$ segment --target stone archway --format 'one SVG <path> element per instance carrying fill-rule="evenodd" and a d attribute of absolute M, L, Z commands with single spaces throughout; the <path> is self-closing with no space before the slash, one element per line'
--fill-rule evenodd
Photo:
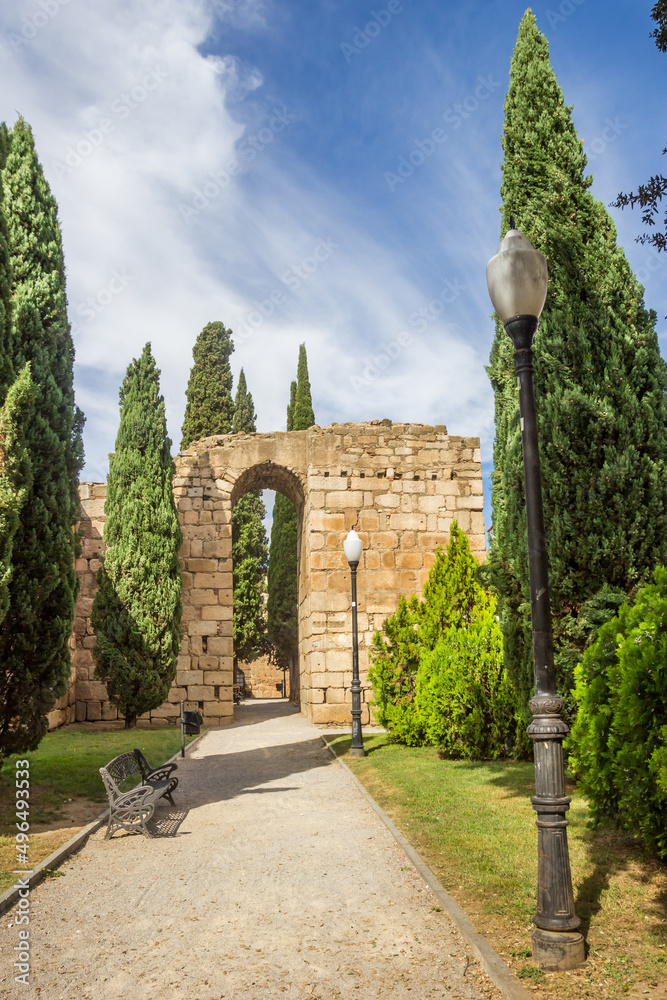
<path fill-rule="evenodd" d="M 201 708 L 208 726 L 233 722 L 232 680 L 233 676 L 231 511 L 235 500 L 250 489 L 274 488 L 294 501 L 299 513 L 299 678 L 302 712 L 315 723 L 350 723 L 351 645 L 350 573 L 341 547 L 347 531 L 356 524 L 365 545 L 358 576 L 360 667 L 362 686 L 367 682 L 368 651 L 373 632 L 396 609 L 400 596 L 420 592 L 433 563 L 436 545 L 446 544 L 454 518 L 466 533 L 474 556 L 481 562 L 486 553 L 479 440 L 448 435 L 446 427 L 395 423 L 385 420 L 270 434 L 228 435 L 203 439 L 176 457 L 175 496 L 184 537 L 182 552 L 184 637 L 175 680 L 166 703 L 140 718 L 155 724 L 177 723 L 181 699 Z M 48 717 L 51 729 L 71 721 L 114 721 L 119 715 L 108 699 L 105 685 L 94 678 L 94 637 L 90 621 L 97 571 L 103 559 L 106 483 L 80 484 L 83 553 L 76 566 L 81 584 L 71 641 L 72 675 L 69 689 Z M 365 703 L 363 722 L 370 717 Z"/>
<path fill-rule="evenodd" d="M 449 436 L 445 427 L 375 421 L 280 433 L 226 435 L 202 439 L 177 457 L 174 490 L 184 537 L 182 553 L 185 637 L 170 703 L 183 699 L 201 706 L 207 725 L 225 724 L 233 720 L 232 682 L 233 678 L 231 512 L 235 500 L 251 489 L 273 488 L 291 498 L 299 513 L 299 685 L 302 712 L 315 723 L 349 722 L 351 670 L 351 604 L 349 571 L 341 545 L 348 530 L 356 524 L 366 546 L 358 574 L 360 667 L 364 684 L 372 633 L 396 607 L 400 596 L 420 592 L 432 564 L 437 544 L 446 544 L 454 517 L 465 531 L 478 561 L 486 556 L 479 439 Z M 170 705 L 157 711 L 167 719 Z"/>

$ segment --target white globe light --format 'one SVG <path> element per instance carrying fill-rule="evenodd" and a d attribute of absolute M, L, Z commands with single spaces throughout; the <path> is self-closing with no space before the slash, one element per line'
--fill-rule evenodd
<path fill-rule="evenodd" d="M 348 534 L 343 544 L 344 551 L 346 558 L 349 563 L 359 563 L 363 550 L 363 544 L 362 540 L 353 528 Z"/>
<path fill-rule="evenodd" d="M 496 312 L 503 323 L 517 315 L 531 315 L 539 318 L 545 303 L 548 285 L 548 274 L 546 257 L 539 251 L 534 249 L 530 241 L 515 229 L 511 229 L 502 241 L 498 253 L 487 263 L 487 281 L 489 293 Z"/>

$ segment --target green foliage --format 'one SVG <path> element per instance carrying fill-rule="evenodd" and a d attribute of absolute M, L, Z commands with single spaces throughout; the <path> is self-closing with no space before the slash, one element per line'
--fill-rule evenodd
<path fill-rule="evenodd" d="M 233 572 L 233 625 L 234 653 L 237 660 L 250 661 L 268 651 L 266 608 L 264 597 L 265 580 L 268 564 L 268 543 L 263 521 L 266 515 L 266 510 L 259 491 L 251 491 L 240 498 L 233 507 L 232 518 Z M 235 409 L 232 429 L 234 433 L 251 433 L 256 431 L 256 418 L 252 396 L 248 390 L 244 372 L 241 368 L 235 402 Z"/>
<path fill-rule="evenodd" d="M 479 589 L 470 608 L 470 617 L 466 624 L 447 628 L 432 650 L 422 653 L 416 678 L 415 693 L 416 730 L 422 736 L 419 742 L 436 746 L 448 757 L 478 760 L 526 756 L 529 751 L 529 741 L 525 734 L 525 724 L 520 713 L 516 693 L 503 666 L 502 634 L 497 621 L 495 599 Z"/>
<path fill-rule="evenodd" d="M 186 392 L 187 401 L 182 430 L 181 450 L 185 450 L 192 442 L 204 437 L 219 434 L 226 434 L 231 431 L 234 414 L 234 402 L 232 396 L 232 375 L 229 359 L 235 348 L 231 339 L 232 331 L 225 328 L 223 322 L 208 323 L 200 333 L 193 348 L 194 364 L 191 371 Z"/>
<path fill-rule="evenodd" d="M 422 618 L 422 605 L 415 594 L 408 600 L 402 595 L 396 612 L 384 621 L 380 630 L 374 632 L 371 644 L 368 678 L 373 687 L 375 716 L 379 724 L 386 727 L 398 741 L 409 743 L 415 727 L 414 712 L 415 682 L 422 646 L 419 630 Z"/>
<path fill-rule="evenodd" d="M 577 718 L 566 744 L 571 766 L 578 778 L 579 786 L 588 799 L 593 821 L 611 817 L 622 827 L 640 836 L 648 848 L 663 859 L 667 859 L 667 569 L 659 565 L 654 572 L 654 583 L 646 585 L 638 591 L 635 603 L 621 605 L 616 617 L 602 626 L 595 642 L 586 652 L 576 671 L 575 697 L 578 707 Z"/>
<path fill-rule="evenodd" d="M 293 417 L 293 430 L 304 430 L 314 425 L 315 421 L 308 371 L 306 349 L 305 344 L 301 344 L 299 348 L 296 391 L 294 400 L 291 404 Z"/>
<path fill-rule="evenodd" d="M 99 589 L 94 602 L 91 620 L 97 639 L 95 676 L 106 683 L 109 697 L 125 717 L 126 729 L 136 724 L 136 717 L 163 704 L 175 675 L 181 636 L 181 576 L 178 555 L 182 539 L 172 489 L 174 466 L 170 453 L 171 441 L 167 438 L 164 401 L 159 390 L 159 374 L 147 343 L 139 360 L 131 361 L 120 391 L 120 420 L 115 453 L 110 456 L 104 534 L 107 549 L 104 564 L 98 575 Z"/>
<path fill-rule="evenodd" d="M 527 752 L 528 742 L 516 695 L 503 666 L 501 631 L 497 622 L 495 601 L 475 580 L 476 565 L 466 537 L 454 521 L 446 553 L 439 547 L 423 593 L 423 603 L 413 595 L 409 601 L 402 597 L 397 610 L 372 637 L 370 679 L 373 686 L 377 720 L 390 730 L 393 738 L 408 745 L 436 745 L 446 756 L 488 760 L 501 756 L 519 756 Z"/>
<path fill-rule="evenodd" d="M 656 222 L 659 222 L 660 203 L 667 195 L 667 177 L 659 174 L 653 176 L 644 184 L 640 184 L 636 192 L 628 194 L 620 193 L 612 205 L 619 208 L 640 206 L 642 210 L 642 222 L 651 229 L 636 238 L 636 242 L 652 244 L 658 251 L 667 251 L 667 207 L 662 221 L 663 231 L 655 231 Z M 663 53 L 667 52 L 667 0 L 658 0 L 651 11 L 651 16 L 658 26 L 650 34 L 659 50 Z M 667 153 L 666 147 L 662 154 Z"/>
<path fill-rule="evenodd" d="M 275 499 L 269 556 L 267 617 L 269 639 L 272 647 L 271 658 L 279 667 L 291 666 L 291 690 L 296 691 L 296 665 L 298 646 L 298 599 L 297 554 L 298 516 L 292 501 L 279 493 Z M 291 383 L 290 400 L 287 409 L 287 430 L 304 430 L 314 424 L 314 416 L 308 372 L 306 350 L 303 343 L 299 349 L 297 381 Z"/>
<path fill-rule="evenodd" d="M 507 232 L 511 213 L 525 236 L 546 255 L 550 274 L 549 292 L 535 342 L 535 383 L 549 561 L 557 684 L 569 710 L 572 706 L 573 670 L 600 623 L 616 611 L 618 601 L 647 580 L 656 562 L 667 559 L 667 414 L 665 403 L 667 368 L 659 353 L 654 314 L 645 310 L 642 290 L 616 240 L 616 230 L 603 205 L 592 197 L 583 150 L 549 61 L 548 45 L 529 10 L 522 20 L 512 61 L 505 110 L 501 236 Z M 494 391 L 496 432 L 492 483 L 493 527 L 489 557 L 489 579 L 496 594 L 504 639 L 505 665 L 525 707 L 532 693 L 533 675 L 528 564 L 521 439 L 513 346 L 499 321 L 488 371 Z"/>
<path fill-rule="evenodd" d="M 56 204 L 39 164 L 30 127 L 20 118 L 10 134 L 2 128 L 1 146 L 3 203 L 12 276 L 12 332 L 7 344 L 6 256 L 4 231 L 0 228 L 0 298 L 3 302 L 4 352 L 0 362 L 2 393 L 29 361 L 36 398 L 25 427 L 25 445 L 32 468 L 32 475 L 14 539 L 8 609 L 0 630 L 0 754 L 34 749 L 46 730 L 46 716 L 59 696 L 66 692 L 71 667 L 68 643 L 72 628 L 78 583 L 73 563 L 81 548 L 75 526 L 79 516 L 78 474 L 83 462 L 81 434 L 83 416 L 74 403 L 72 366 L 74 353 L 67 317 L 64 264 Z"/>
<path fill-rule="evenodd" d="M 0 625 L 6 615 L 9 603 L 9 584 L 12 574 L 12 555 L 14 538 L 19 524 L 19 518 L 31 485 L 32 468 L 25 444 L 25 429 L 35 401 L 35 389 L 30 374 L 30 364 L 26 363 L 18 378 L 10 388 L 0 412 Z"/>

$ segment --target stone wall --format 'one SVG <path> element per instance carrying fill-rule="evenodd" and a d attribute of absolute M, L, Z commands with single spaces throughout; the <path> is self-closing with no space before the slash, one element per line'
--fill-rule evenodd
<path fill-rule="evenodd" d="M 176 679 L 165 704 L 142 718 L 158 723 L 176 722 L 180 699 L 201 710 L 207 726 L 233 722 L 233 699 L 231 511 L 235 501 L 251 489 L 276 489 L 290 498 L 298 511 L 299 639 L 298 694 L 303 714 L 316 723 L 349 723 L 351 698 L 351 605 L 350 574 L 341 543 L 352 526 L 356 526 L 365 546 L 358 572 L 358 621 L 361 682 L 366 685 L 369 645 L 374 630 L 396 609 L 400 596 L 420 593 L 434 560 L 436 545 L 446 545 L 454 517 L 467 535 L 476 560 L 486 557 L 479 439 L 449 436 L 445 427 L 374 421 L 271 434 L 227 435 L 204 439 L 176 457 L 174 491 L 184 538 L 181 559 L 183 574 L 183 640 Z M 73 638 L 73 689 L 57 709 L 70 722 L 73 706 L 77 720 L 116 718 L 103 685 L 93 679 L 92 647 L 94 643 L 89 617 L 102 547 L 104 484 L 82 484 L 82 523 L 86 533 L 83 556 L 77 567 L 82 579 Z M 363 722 L 369 722 L 368 691 L 363 691 Z"/>
<path fill-rule="evenodd" d="M 244 671 L 246 696 L 253 698 L 275 698 L 282 697 L 283 671 L 274 664 L 269 662 L 269 656 L 263 656 L 251 662 L 239 662 L 239 668 Z"/>

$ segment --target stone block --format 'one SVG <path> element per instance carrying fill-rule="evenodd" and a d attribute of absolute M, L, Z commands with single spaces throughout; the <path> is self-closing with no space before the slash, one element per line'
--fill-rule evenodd
<path fill-rule="evenodd" d="M 318 552 L 311 552 L 311 570 L 321 570 L 340 569 L 348 566 L 342 545 L 340 551 L 336 551 L 326 550 Z"/>
<path fill-rule="evenodd" d="M 363 555 L 362 568 L 364 571 L 368 570 L 379 569 L 381 565 L 380 560 L 380 552 L 373 550 L 365 550 Z"/>
<path fill-rule="evenodd" d="M 87 681 L 78 681 L 76 686 L 78 698 L 87 701 L 104 701 L 108 699 L 106 685 L 100 681 L 92 680 Z"/>
<path fill-rule="evenodd" d="M 191 670 L 177 670 L 175 682 L 179 687 L 188 687 L 191 685 L 202 684 L 204 680 L 204 675 L 202 670 Z"/>
<path fill-rule="evenodd" d="M 376 504 L 381 507 L 396 508 L 400 505 L 400 496 L 396 493 L 392 492 L 390 493 L 386 493 L 376 496 Z"/>
<path fill-rule="evenodd" d="M 172 704 L 180 703 L 180 701 L 186 700 L 188 692 L 185 687 L 172 686 L 168 693 L 168 702 Z"/>
<path fill-rule="evenodd" d="M 370 586 L 374 589 L 380 590 L 397 589 L 399 585 L 399 580 L 398 573 L 393 570 L 381 570 L 370 573 Z"/>
<path fill-rule="evenodd" d="M 86 721 L 101 721 L 102 717 L 102 713 L 101 702 L 94 702 L 90 701 L 86 703 Z"/>
<path fill-rule="evenodd" d="M 231 637 L 227 637 L 213 636 L 208 641 L 208 653 L 212 655 L 221 656 L 233 656 L 233 641 Z"/>
<path fill-rule="evenodd" d="M 348 610 L 351 598 L 348 593 L 328 591 L 320 593 L 311 593 L 310 598 L 311 611 L 344 611 Z"/>
<path fill-rule="evenodd" d="M 222 685 L 227 686 L 231 686 L 233 682 L 233 670 L 210 670 L 204 672 L 204 685 L 214 685 L 218 686 Z"/>
<path fill-rule="evenodd" d="M 196 572 L 194 576 L 194 587 L 197 589 L 230 589 L 232 586 L 232 572 L 214 572 L 208 573 L 200 572 Z"/>
<path fill-rule="evenodd" d="M 351 724 L 351 716 L 349 707 L 342 705 L 334 705 L 325 703 L 321 705 L 303 706 L 306 710 L 305 713 L 312 723 L 316 725 L 334 725 Z"/>
<path fill-rule="evenodd" d="M 176 720 L 180 717 L 180 712 L 174 704 L 166 703 L 150 712 L 150 720 L 152 724 L 161 719 L 165 720 L 169 719 Z"/>
<path fill-rule="evenodd" d="M 218 560 L 211 558 L 192 558 L 192 557 L 187 560 L 187 571 L 194 573 L 214 573 L 218 571 Z"/>
<path fill-rule="evenodd" d="M 369 550 L 382 549 L 394 549 L 398 547 L 399 541 L 399 535 L 395 532 L 379 531 L 370 533 L 369 546 Z"/>
<path fill-rule="evenodd" d="M 364 507 L 364 500 L 362 491 L 342 490 L 333 490 L 326 493 L 325 503 L 328 509 L 335 510 L 339 510 L 347 508 L 353 508 L 358 509 Z"/>
<path fill-rule="evenodd" d="M 405 591 L 416 592 L 420 587 L 420 582 L 418 574 L 416 570 L 408 569 L 400 571 L 400 587 Z"/>
<path fill-rule="evenodd" d="M 310 518 L 310 526 L 311 530 L 320 531 L 343 531 L 345 527 L 345 519 L 343 514 L 339 513 L 326 513 L 323 511 L 312 511 Z"/>
<path fill-rule="evenodd" d="M 394 569 L 396 564 L 395 561 L 395 555 L 393 549 L 388 551 L 383 551 L 381 554 L 381 565 L 383 569 Z"/>
<path fill-rule="evenodd" d="M 114 721 L 118 719 L 118 709 L 114 705 L 107 701 L 102 703 L 102 717 L 103 721 Z"/>
<path fill-rule="evenodd" d="M 420 569 L 424 564 L 424 555 L 419 552 L 413 551 L 408 552 L 400 552 L 396 553 L 396 567 L 399 569 Z"/>
<path fill-rule="evenodd" d="M 400 513 L 394 512 L 389 515 L 389 528 L 396 530 L 407 530 L 424 531 L 426 528 L 426 515 L 415 513 Z"/>
<path fill-rule="evenodd" d="M 75 718 L 77 722 L 82 722 L 86 721 L 87 717 L 87 703 L 82 700 L 77 700 L 75 707 Z"/>
<path fill-rule="evenodd" d="M 483 495 L 472 495 L 470 496 L 459 496 L 457 500 L 457 510 L 465 509 L 478 511 L 483 509 Z"/>
<path fill-rule="evenodd" d="M 188 592 L 183 592 L 183 599 L 184 605 L 189 604 L 196 607 L 202 607 L 208 605 L 219 604 L 219 599 L 217 591 L 212 589 L 202 590 L 204 589 L 192 589 Z"/>
<path fill-rule="evenodd" d="M 214 636 L 217 631 L 217 622 L 213 621 L 193 621 L 188 623 L 188 634 L 191 636 Z"/>

